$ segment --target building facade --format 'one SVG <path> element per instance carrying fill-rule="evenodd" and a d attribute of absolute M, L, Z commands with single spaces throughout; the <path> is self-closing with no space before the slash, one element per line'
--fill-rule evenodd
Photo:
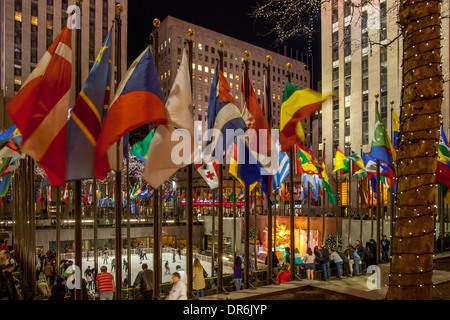
<path fill-rule="evenodd" d="M 69 6 L 74 5 L 76 0 L 4 0 L 0 4 L 0 89 L 4 98 L 0 106 L 3 107 L 0 115 L 2 128 L 10 127 L 12 123 L 4 107 L 20 88 L 58 34 L 67 24 Z M 83 84 L 86 79 L 107 34 L 112 25 L 115 15 L 115 6 L 118 2 L 102 0 L 83 1 L 81 15 L 81 34 L 82 42 L 81 46 L 82 72 L 81 79 Z M 122 50 L 121 54 L 122 70 L 127 70 L 127 0 L 120 1 L 124 9 L 121 15 L 122 21 Z M 112 60 L 114 65 L 116 51 L 114 49 Z M 72 102 L 76 98 L 73 90 L 72 95 Z M 115 47 L 115 37 L 113 37 L 113 47 Z M 75 48 L 75 43 L 73 38 L 73 48 Z"/>
<path fill-rule="evenodd" d="M 323 131 L 323 138 L 326 142 L 326 156 L 328 170 L 332 170 L 337 146 L 347 155 L 351 152 L 370 152 L 375 122 L 376 93 L 378 94 L 379 110 L 388 133 L 392 138 L 392 109 L 400 115 L 402 79 L 402 38 L 397 24 L 398 18 L 397 0 L 379 0 L 362 3 L 356 1 L 359 7 L 351 7 L 343 1 L 332 0 L 322 4 L 322 93 L 335 92 L 339 97 L 323 103 L 322 126 L 329 129 Z M 448 59 L 449 55 L 448 30 L 449 26 L 448 19 L 442 20 L 442 58 L 444 78 L 448 78 Z M 442 106 L 442 114 L 444 118 L 444 127 L 447 135 L 449 126 L 449 86 L 448 82 L 444 84 L 445 94 Z M 357 208 L 357 183 L 354 177 L 352 207 Z M 442 10 L 448 12 L 448 3 L 443 3 Z"/>

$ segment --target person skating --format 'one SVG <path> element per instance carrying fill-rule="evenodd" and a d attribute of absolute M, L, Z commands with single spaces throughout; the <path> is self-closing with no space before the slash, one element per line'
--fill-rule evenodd
<path fill-rule="evenodd" d="M 170 267 L 168 261 L 166 261 L 165 266 L 165 275 L 170 275 Z"/>
<path fill-rule="evenodd" d="M 140 287 L 141 293 L 143 296 L 144 300 L 152 300 L 154 284 L 153 283 L 153 274 L 154 274 L 153 270 L 149 269 L 148 270 L 148 266 L 145 262 L 142 266 L 142 270 L 138 273 L 134 282 L 133 287 L 134 289 L 138 284 Z"/>
<path fill-rule="evenodd" d="M 111 266 L 111 274 L 115 268 L 116 264 L 115 259 L 116 258 L 112 259 Z"/>

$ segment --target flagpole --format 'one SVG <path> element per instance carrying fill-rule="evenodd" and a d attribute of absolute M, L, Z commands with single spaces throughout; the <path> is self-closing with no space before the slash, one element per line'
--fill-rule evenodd
<path fill-rule="evenodd" d="M 132 281 L 131 276 L 131 224 L 130 219 L 131 219 L 130 196 L 130 178 L 129 165 L 130 167 L 129 160 L 129 155 L 127 155 L 126 162 L 127 169 L 126 174 L 126 201 L 127 223 L 127 272 L 128 286 L 130 286 Z M 129 298 L 129 293 L 128 296 Z"/>
<path fill-rule="evenodd" d="M 218 262 L 217 260 L 218 266 L 218 283 L 217 294 L 224 292 L 223 283 L 223 164 L 219 163 L 218 179 L 219 183 L 218 190 L 219 195 L 218 212 Z M 219 65 L 221 70 L 223 70 L 223 49 L 225 45 L 224 41 L 219 41 L 218 45 L 219 47 L 218 53 L 219 55 Z"/>
<path fill-rule="evenodd" d="M 233 175 L 233 260 L 236 256 L 236 232 L 237 234 L 236 227 L 236 222 L 237 218 L 236 216 L 237 212 L 236 207 L 236 195 L 237 197 L 236 188 L 236 179 Z"/>
<path fill-rule="evenodd" d="M 338 212 L 340 212 L 340 204 L 342 200 L 340 195 L 339 192 L 338 177 L 338 173 L 337 170 L 335 174 L 336 192 L 336 196 L 338 200 L 336 206 L 335 220 L 336 238 L 336 248 L 338 248 L 338 236 L 339 235 L 338 228 Z"/>
<path fill-rule="evenodd" d="M 390 197 L 390 238 L 391 240 L 394 232 L 394 218 L 395 204 L 394 199 L 395 193 L 394 195 L 395 189 L 394 187 L 396 182 L 395 179 L 392 184 L 392 189 Z M 394 106 L 394 100 L 390 100 L 391 108 L 391 136 L 393 140 L 394 138 L 394 134 L 393 115 L 394 109 L 393 104 Z M 380 241 L 380 239 L 377 240 Z"/>
<path fill-rule="evenodd" d="M 255 185 L 254 192 L 254 265 L 256 271 L 257 267 L 256 269 L 257 264 L 257 190 Z M 253 278 L 252 280 L 254 280 Z"/>
<path fill-rule="evenodd" d="M 97 191 L 98 185 L 97 178 L 94 177 L 93 182 L 93 209 L 94 229 L 94 270 L 98 270 L 98 204 L 98 198 Z"/>
<path fill-rule="evenodd" d="M 322 236 L 322 244 L 325 245 L 325 230 L 326 226 L 325 219 L 325 203 L 324 205 L 325 197 L 325 192 L 327 192 L 326 194 L 328 195 L 328 193 L 329 192 L 325 191 L 323 180 L 324 180 L 322 176 L 322 180 L 323 194 L 324 194 L 322 200 L 322 213 L 323 217 Z M 320 160 L 324 161 L 323 158 L 323 157 L 325 153 L 326 142 L 326 138 L 323 138 L 323 144 L 322 151 L 323 149 L 322 159 Z M 329 207 L 329 201 L 327 201 L 327 207 Z"/>
<path fill-rule="evenodd" d="M 217 190 L 213 189 L 212 209 L 211 215 L 212 217 L 212 247 L 211 251 L 212 255 L 211 262 L 211 277 L 214 277 L 215 275 L 214 270 L 215 272 L 214 264 L 215 266 L 215 199 L 216 191 Z"/>
<path fill-rule="evenodd" d="M 267 216 L 268 226 L 268 238 L 267 242 L 268 246 L 267 251 L 268 262 L 267 279 L 267 284 L 269 285 L 273 283 L 273 279 L 272 275 L 273 271 L 272 263 L 273 265 L 272 246 L 273 229 L 272 218 L 272 207 L 271 203 L 272 187 L 272 181 L 273 177 L 269 177 L 267 200 L 268 210 Z M 267 85 L 268 90 L 267 95 L 267 112 L 266 117 L 270 128 L 272 128 L 272 117 L 271 94 L 271 82 L 270 75 L 271 77 L 270 62 L 272 61 L 272 57 L 269 55 L 266 56 L 267 66 L 265 69 L 266 73 Z M 266 88 L 263 89 L 266 90 Z"/>
<path fill-rule="evenodd" d="M 115 256 L 116 260 L 115 285 L 116 300 L 121 300 L 122 296 L 122 225 L 122 200 L 121 202 L 122 194 L 122 179 L 120 159 L 120 149 L 122 138 L 116 142 L 116 158 L 117 164 L 115 177 L 116 191 L 117 195 L 115 201 L 116 210 L 115 219 Z M 115 22 L 117 27 L 116 50 L 116 85 L 115 87 L 116 91 L 122 77 L 121 66 L 121 55 L 122 45 L 121 47 L 122 37 L 121 33 L 122 25 L 121 14 L 123 11 L 123 6 L 120 4 L 116 4 L 116 13 Z"/>
<path fill-rule="evenodd" d="M 193 164 L 187 165 L 187 190 L 186 195 L 187 219 L 186 223 L 188 236 L 187 237 L 186 260 L 186 266 L 188 282 L 188 298 L 193 292 L 193 198 L 192 200 L 193 192 Z M 189 40 L 187 42 L 189 50 L 189 70 L 190 74 L 191 92 L 193 96 L 192 70 L 193 54 L 193 42 L 192 37 L 194 36 L 194 32 L 191 28 L 188 31 Z"/>
<path fill-rule="evenodd" d="M 81 196 L 81 180 L 77 180 L 75 183 L 75 191 L 74 189 L 75 197 L 74 202 L 75 206 L 74 210 L 75 222 L 74 231 L 75 253 L 75 266 L 79 267 L 80 270 L 82 270 L 82 219 Z M 75 91 L 77 95 L 81 90 L 81 29 L 75 29 L 76 41 L 75 73 Z M 75 300 L 82 300 L 82 292 L 81 287 L 75 287 Z M 77 5 L 79 8 L 80 12 L 82 12 L 82 1 L 76 1 Z M 80 278 L 81 280 L 81 275 L 78 275 Z"/>
<path fill-rule="evenodd" d="M 363 227 L 363 211 L 363 202 L 362 204 L 363 196 L 363 179 L 358 177 L 358 186 L 359 201 L 359 205 L 360 225 L 360 233 L 359 240 L 362 241 Z M 360 154 L 362 158 L 363 152 L 363 148 L 362 150 L 363 144 L 360 144 Z M 359 191 L 360 189 L 361 191 L 360 193 Z"/>
<path fill-rule="evenodd" d="M 379 243 L 381 238 L 380 235 L 380 225 L 381 205 L 385 206 L 383 205 L 385 204 L 381 202 L 383 198 L 382 194 L 383 192 L 381 187 L 380 172 L 380 160 L 376 160 L 377 182 L 377 195 L 378 193 L 377 202 L 377 238 L 376 255 L 376 260 L 379 265 L 380 261 L 380 252 L 379 247 L 380 247 Z M 375 109 L 378 110 L 379 104 L 378 97 L 379 99 L 379 95 L 378 93 L 374 95 L 376 99 L 375 102 Z"/>
<path fill-rule="evenodd" d="M 290 150 L 290 182 L 289 186 L 290 188 L 290 200 L 289 198 L 290 206 L 290 253 L 291 257 L 290 265 L 290 269 L 291 281 L 295 280 L 295 259 L 293 259 L 294 254 L 295 250 L 295 206 L 294 183 L 294 165 L 295 157 L 294 153 L 295 149 L 295 143 Z M 287 72 L 287 78 L 290 83 L 291 81 L 291 71 L 292 65 L 290 62 L 286 64 Z M 308 217 L 308 226 L 309 224 L 309 215 Z M 308 235 L 309 237 L 309 230 Z"/>
<path fill-rule="evenodd" d="M 250 194 L 249 185 L 245 183 L 245 196 L 244 194 L 245 200 L 245 215 L 244 219 L 245 231 L 244 266 L 244 288 L 247 289 L 250 287 L 253 288 L 249 282 L 249 232 L 250 206 L 249 202 L 250 198 Z M 245 59 L 244 58 L 245 74 L 245 99 L 247 100 L 249 88 L 249 59 L 250 53 L 247 49 L 244 53 Z"/>
<path fill-rule="evenodd" d="M 352 210 L 352 191 L 351 187 L 352 177 L 352 165 L 353 164 L 349 163 L 348 190 L 348 224 L 349 222 L 348 231 L 348 244 L 351 244 L 351 234 Z M 353 154 L 352 153 L 351 146 L 351 142 L 349 142 L 348 145 L 349 151 L 349 155 Z"/>
<path fill-rule="evenodd" d="M 60 254 L 61 254 L 60 245 L 60 229 L 61 221 L 60 217 L 61 213 L 61 207 L 60 198 L 59 200 L 57 196 L 56 207 L 56 244 L 55 248 L 57 256 L 56 257 L 56 261 L 57 265 L 56 272 L 57 276 L 60 276 L 60 269 L 59 267 L 61 263 Z M 59 196 L 60 193 L 60 187 L 57 187 L 56 191 Z M 49 199 L 46 200 L 49 201 Z"/>

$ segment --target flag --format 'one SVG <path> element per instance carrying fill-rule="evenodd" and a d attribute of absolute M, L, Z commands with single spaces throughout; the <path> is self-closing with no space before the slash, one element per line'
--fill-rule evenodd
<path fill-rule="evenodd" d="M 245 195 L 241 187 L 239 194 L 238 193 L 238 198 L 241 202 L 243 200 Z"/>
<path fill-rule="evenodd" d="M 199 173 L 212 190 L 218 188 L 219 182 L 218 178 L 219 162 L 219 161 L 214 159 L 212 163 L 204 164 L 205 165 L 200 164 L 196 164 L 195 167 Z"/>
<path fill-rule="evenodd" d="M 398 138 L 400 127 L 400 121 L 399 116 L 394 110 L 393 112 L 393 147 L 395 151 L 397 151 L 399 146 Z"/>
<path fill-rule="evenodd" d="M 176 77 L 166 103 L 167 124 L 158 126 L 148 149 L 148 159 L 143 174 L 143 178 L 151 185 L 156 188 L 173 175 L 180 169 L 194 162 L 194 152 L 196 151 L 194 139 L 194 125 L 192 109 L 191 79 L 189 71 L 189 61 L 186 50 L 183 50 L 183 57 Z M 176 163 L 172 156 L 172 152 L 176 150 L 180 144 L 178 140 L 172 142 L 172 137 L 179 134 L 188 135 L 190 143 L 186 145 L 187 149 L 178 150 L 176 156 L 179 158 Z"/>
<path fill-rule="evenodd" d="M 441 126 L 440 133 L 440 137 L 438 149 L 438 157 L 436 175 L 436 181 L 440 183 L 441 190 L 443 194 L 446 203 L 450 203 L 450 191 L 449 193 L 450 185 L 450 150 L 447 138 L 443 129 Z"/>
<path fill-rule="evenodd" d="M 364 205 L 368 205 L 368 200 L 367 195 L 363 189 L 362 186 L 362 180 L 359 180 L 358 185 L 358 189 L 361 199 L 361 204 Z"/>
<path fill-rule="evenodd" d="M 67 126 L 67 153 L 66 176 L 65 181 L 88 179 L 94 177 L 94 170 L 95 150 L 102 125 L 102 122 L 108 110 L 110 99 L 111 75 L 112 32 L 112 31 L 111 28 L 101 48 L 84 85 L 77 99 L 70 115 Z"/>
<path fill-rule="evenodd" d="M 72 65 L 72 30 L 65 27 L 50 46 L 16 95 L 12 98 L 7 107 L 8 114 L 22 134 L 22 141 L 21 150 L 35 159 L 44 170 L 51 184 L 56 186 L 64 184 L 66 175 L 67 120 L 69 108 L 69 98 L 71 85 Z"/>
<path fill-rule="evenodd" d="M 151 141 L 152 141 L 156 129 L 153 129 L 147 136 L 147 137 L 142 140 L 137 142 L 136 144 L 132 146 L 131 150 L 131 154 L 137 157 L 143 161 L 146 162 L 148 158 L 148 153 Z"/>
<path fill-rule="evenodd" d="M 95 155 L 95 177 L 103 180 L 107 172 L 113 167 L 113 169 L 121 169 L 122 162 L 120 158 L 120 147 L 119 150 L 119 159 L 117 159 L 115 143 L 126 134 L 136 128 L 152 122 L 156 122 L 156 126 L 167 123 L 167 117 L 161 87 L 152 54 L 148 47 L 142 53 L 133 63 L 120 83 L 114 97 L 103 123 L 98 140 Z"/>
<path fill-rule="evenodd" d="M 396 159 L 396 153 L 393 147 L 384 125 L 380 114 L 378 108 L 376 110 L 376 117 L 375 128 L 371 147 L 370 156 L 375 159 L 383 162 L 387 164 L 395 176 L 395 170 L 394 163 Z"/>
<path fill-rule="evenodd" d="M 312 151 L 305 146 L 296 144 L 295 146 L 297 155 L 296 162 L 296 173 L 299 174 L 305 173 L 311 175 L 319 173 L 321 167 L 319 164 Z"/>
<path fill-rule="evenodd" d="M 229 173 L 237 179 L 241 185 L 245 186 L 246 182 L 242 179 L 246 179 L 241 176 L 245 170 L 244 169 L 239 163 L 240 159 L 239 157 L 238 146 L 236 143 L 233 143 L 230 155 L 229 166 Z M 257 185 L 257 181 L 252 181 L 249 187 L 250 192 Z M 252 171 L 252 168 L 247 167 L 247 171 L 248 170 Z M 246 175 L 247 179 L 249 178 L 248 174 L 247 176 Z"/>
<path fill-rule="evenodd" d="M 322 181 L 323 187 L 327 193 L 328 195 L 328 202 L 332 204 L 336 204 L 336 196 L 330 184 L 329 183 L 329 179 L 327 173 L 326 165 L 325 160 L 325 150 L 323 150 L 322 157 L 322 161 L 321 165 L 320 174 L 322 177 Z"/>
<path fill-rule="evenodd" d="M 20 148 L 22 137 L 19 130 L 14 125 L 9 128 L 0 134 L 0 158 L 11 158 L 16 157 L 22 159 L 24 159 L 26 155 L 20 151 Z"/>
<path fill-rule="evenodd" d="M 134 186 L 132 191 L 131 198 L 131 199 L 135 199 L 139 197 L 141 193 L 141 187 L 138 187 L 138 188 L 136 191 Z"/>
<path fill-rule="evenodd" d="M 349 164 L 347 159 L 340 149 L 339 147 L 338 147 L 336 152 L 333 173 L 338 172 L 336 171 L 341 171 L 341 175 L 344 172 L 349 172 Z"/>
<path fill-rule="evenodd" d="M 12 175 L 13 174 L 9 174 L 2 177 L 0 184 L 0 197 L 4 197 L 7 195 L 10 185 L 10 183 Z"/>
<path fill-rule="evenodd" d="M 145 190 L 141 192 L 140 196 L 141 198 L 145 198 L 148 197 L 149 193 L 149 191 L 147 187 Z"/>
<path fill-rule="evenodd" d="M 64 194 L 64 202 L 67 204 L 69 204 L 69 195 L 68 184 L 66 184 Z"/>
<path fill-rule="evenodd" d="M 281 146 L 279 142 L 277 142 L 278 159 L 279 159 L 278 167 L 274 172 L 272 176 L 272 190 L 277 190 L 281 188 L 283 182 L 289 174 L 290 172 L 290 161 L 289 157 L 286 153 L 282 152 L 281 151 Z"/>
<path fill-rule="evenodd" d="M 368 175 L 367 174 L 363 159 L 361 157 L 358 152 L 352 152 L 352 154 L 346 157 L 347 160 L 351 160 L 352 162 L 352 170 L 353 176 L 358 177 L 365 177 Z"/>
<path fill-rule="evenodd" d="M 212 157 L 222 160 L 223 155 L 232 144 L 233 144 L 235 135 L 243 134 L 248 129 L 238 107 L 236 105 L 235 100 L 231 94 L 229 85 L 227 80 L 224 76 L 222 70 L 217 66 L 215 72 L 211 87 L 207 118 L 208 126 L 208 130 L 213 129 L 217 130 L 221 133 L 221 137 L 213 137 L 209 134 L 204 153 L 205 157 L 203 162 L 207 163 L 211 162 Z M 227 135 L 227 129 L 233 130 L 234 134 L 232 135 Z M 220 140 L 222 143 L 219 150 L 215 150 Z M 243 132 L 238 132 L 240 128 Z"/>
<path fill-rule="evenodd" d="M 90 187 L 88 198 L 88 203 L 91 204 L 92 204 L 92 184 Z"/>
<path fill-rule="evenodd" d="M 281 108 L 280 123 L 280 138 L 281 148 L 283 152 L 287 152 L 293 145 L 301 143 L 305 138 L 301 123 L 302 120 L 320 110 L 324 101 L 328 99 L 331 95 L 323 96 L 322 93 L 306 88 L 299 87 L 287 81 L 284 89 L 283 100 Z"/>
<path fill-rule="evenodd" d="M 286 203 L 286 196 L 284 190 L 285 190 L 285 186 L 283 182 L 281 185 L 281 188 L 279 190 L 279 195 L 283 203 Z"/>

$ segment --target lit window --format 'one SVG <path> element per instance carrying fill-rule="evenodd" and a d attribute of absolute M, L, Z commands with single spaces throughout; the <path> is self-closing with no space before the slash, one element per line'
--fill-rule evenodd
<path fill-rule="evenodd" d="M 209 77 L 207 76 L 205 76 L 205 82 L 209 82 Z"/>
<path fill-rule="evenodd" d="M 211 68 L 211 74 L 215 74 L 215 69 L 213 68 Z"/>
<path fill-rule="evenodd" d="M 22 21 L 22 16 L 21 12 L 15 11 L 15 21 L 23 22 Z"/>
<path fill-rule="evenodd" d="M 200 43 L 198 43 L 198 49 L 201 50 L 202 50 L 202 44 Z"/>
<path fill-rule="evenodd" d="M 164 79 L 168 78 L 167 77 L 167 72 L 165 72 L 164 75 Z"/>
<path fill-rule="evenodd" d="M 192 67 L 192 69 L 195 70 L 195 64 L 193 62 Z"/>
<path fill-rule="evenodd" d="M 53 28 L 53 22 L 51 20 L 47 20 L 47 29 L 52 30 Z"/>
<path fill-rule="evenodd" d="M 257 92 L 258 95 L 262 94 L 261 93 L 260 89 L 258 89 Z"/>
<path fill-rule="evenodd" d="M 233 79 L 233 74 L 230 73 L 229 78 L 232 79 Z"/>
<path fill-rule="evenodd" d="M 232 90 L 233 86 L 233 83 L 231 81 L 230 83 L 230 87 Z"/>
<path fill-rule="evenodd" d="M 22 83 L 21 76 L 17 75 L 15 75 L 14 78 L 14 84 L 16 85 L 20 85 L 18 86 L 22 85 Z"/>
<path fill-rule="evenodd" d="M 203 67 L 202 69 L 202 65 L 198 65 L 198 71 L 202 71 Z"/>
<path fill-rule="evenodd" d="M 239 81 L 239 75 L 236 75 L 235 78 L 236 81 Z"/>
<path fill-rule="evenodd" d="M 228 76 L 227 72 L 224 72 L 224 77 L 226 78 Z"/>
<path fill-rule="evenodd" d="M 239 84 L 236 84 L 235 87 L 236 90 L 239 90 Z"/>
<path fill-rule="evenodd" d="M 207 73 L 209 73 L 209 67 L 205 66 L 204 72 L 205 71 Z"/>
<path fill-rule="evenodd" d="M 38 18 L 34 16 L 32 16 L 31 19 L 31 24 L 37 26 L 38 24 Z"/>
<path fill-rule="evenodd" d="M 168 71 L 168 75 L 170 78 L 170 68 Z"/>

